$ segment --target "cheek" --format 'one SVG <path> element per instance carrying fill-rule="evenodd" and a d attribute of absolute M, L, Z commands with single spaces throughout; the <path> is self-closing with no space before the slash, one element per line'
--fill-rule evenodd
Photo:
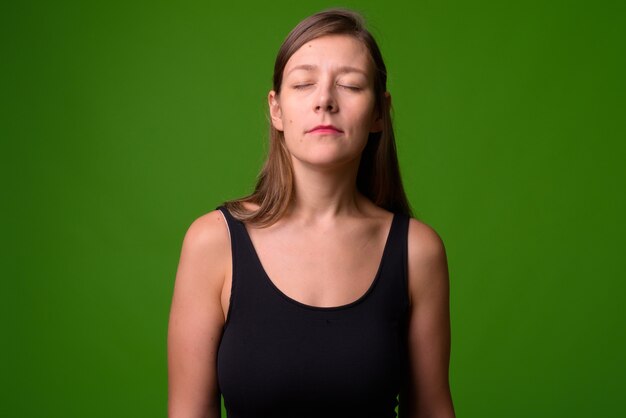
<path fill-rule="evenodd" d="M 373 111 L 365 111 L 354 115 L 352 119 L 355 123 L 354 122 L 355 129 L 361 133 L 365 132 L 369 132 L 372 124 L 373 118 Z"/>
<path fill-rule="evenodd" d="M 353 118 L 357 119 L 361 121 L 365 120 L 369 120 L 373 117 L 375 105 L 373 98 L 363 97 L 348 104 L 352 114 Z"/>
<path fill-rule="evenodd" d="M 290 130 L 297 129 L 298 127 L 298 119 L 297 114 L 295 114 L 293 110 L 283 113 L 283 122 L 285 130 Z"/>
<path fill-rule="evenodd" d="M 283 128 L 283 132 L 285 136 L 285 140 L 288 142 L 292 142 L 299 136 L 300 128 L 297 115 L 293 107 L 288 107 L 287 110 L 283 110 L 282 118 Z"/>
<path fill-rule="evenodd" d="M 282 118 L 283 122 L 286 126 L 290 126 L 294 124 L 294 120 L 298 119 L 297 118 L 297 108 L 293 106 L 295 105 L 292 103 L 288 102 L 284 104 L 283 109 Z"/>

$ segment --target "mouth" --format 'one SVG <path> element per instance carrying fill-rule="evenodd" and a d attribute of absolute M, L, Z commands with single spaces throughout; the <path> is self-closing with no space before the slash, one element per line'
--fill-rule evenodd
<path fill-rule="evenodd" d="M 344 132 L 337 128 L 332 125 L 319 125 L 308 131 L 307 133 L 329 134 L 332 134 L 340 133 Z"/>

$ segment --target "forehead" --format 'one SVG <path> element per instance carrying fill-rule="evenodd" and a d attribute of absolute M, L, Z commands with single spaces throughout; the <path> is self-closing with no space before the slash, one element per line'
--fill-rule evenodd
<path fill-rule="evenodd" d="M 368 77 L 373 70 L 373 63 L 369 51 L 363 42 L 353 36 L 345 35 L 326 35 L 307 42 L 303 45 L 291 56 L 286 64 L 283 75 L 287 76 L 290 72 L 307 71 L 315 71 L 319 69 L 332 69 L 339 68 L 357 70 L 353 72 L 361 72 Z"/>

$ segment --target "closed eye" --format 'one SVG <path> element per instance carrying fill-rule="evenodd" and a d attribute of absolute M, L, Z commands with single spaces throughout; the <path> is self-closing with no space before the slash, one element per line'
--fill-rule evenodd
<path fill-rule="evenodd" d="M 361 87 L 356 86 L 344 85 L 337 85 L 340 87 L 354 91 L 357 91 L 362 90 Z"/>
<path fill-rule="evenodd" d="M 353 91 L 358 91 L 362 90 L 362 88 L 357 86 L 345 85 L 337 84 L 337 86 L 346 89 Z M 302 90 L 313 85 L 312 83 L 307 83 L 303 84 L 300 84 L 292 86 L 292 88 L 298 90 Z"/>

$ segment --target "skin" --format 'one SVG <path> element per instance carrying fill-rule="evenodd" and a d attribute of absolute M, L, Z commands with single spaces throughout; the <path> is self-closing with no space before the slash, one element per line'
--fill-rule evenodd
<path fill-rule="evenodd" d="M 269 228 L 247 227 L 262 264 L 274 284 L 286 295 L 305 304 L 324 307 L 344 305 L 358 299 L 369 287 L 377 269 L 393 214 L 376 206 L 356 190 L 356 173 L 368 133 L 382 130 L 382 121 L 374 110 L 374 67 L 367 49 L 360 41 L 346 35 L 331 35 L 310 41 L 293 54 L 285 67 L 281 94 L 271 91 L 268 96 L 271 121 L 275 128 L 284 132 L 286 145 L 293 163 L 296 192 L 296 199 L 286 215 Z M 176 278 L 168 331 L 169 399 L 169 418 L 220 417 L 220 406 L 215 363 L 221 333 L 228 309 L 232 279 L 230 239 L 227 225 L 220 211 L 213 211 L 193 221 L 185 236 Z M 410 318 L 409 324 L 410 386 L 406 399 L 401 399 L 400 417 L 455 417 L 448 381 L 450 342 L 448 270 L 444 246 L 438 234 L 424 223 L 411 218 L 408 234 Z M 314 133 L 309 131 L 315 126 L 333 124 L 341 133 Z M 344 71 L 347 65 L 358 71 Z M 387 106 L 391 98 L 387 92 Z"/>

